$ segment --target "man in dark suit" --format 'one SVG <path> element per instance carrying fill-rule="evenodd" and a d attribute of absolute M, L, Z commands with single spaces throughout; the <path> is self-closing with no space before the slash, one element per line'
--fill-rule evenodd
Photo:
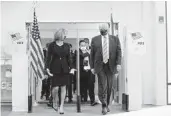
<path fill-rule="evenodd" d="M 88 98 L 87 94 L 88 86 L 88 81 L 87 72 L 84 68 L 85 65 L 87 65 L 87 60 L 86 62 L 85 57 L 89 57 L 89 54 L 86 49 L 86 44 L 84 40 L 80 40 L 80 44 L 79 42 L 80 47 L 79 51 L 80 59 L 79 58 L 80 66 L 80 90 L 81 98 L 81 102 L 87 102 L 87 96 Z"/>
<path fill-rule="evenodd" d="M 50 78 L 48 78 L 48 76 L 45 71 L 45 76 L 47 77 L 43 80 L 42 81 L 42 85 L 41 98 L 42 99 L 45 94 L 46 96 L 46 100 L 49 100 L 50 92 Z M 45 48 L 43 49 L 44 57 L 44 62 L 46 62 L 47 54 L 47 50 L 49 43 L 47 43 Z"/>
<path fill-rule="evenodd" d="M 90 69 L 91 68 L 89 68 L 86 73 L 88 81 L 88 91 L 90 99 L 90 103 L 92 107 L 93 106 L 99 103 L 95 102 L 95 95 L 94 91 L 95 85 L 95 75 L 93 74 L 92 73 Z M 89 53 L 91 50 L 91 48 L 89 44 L 89 39 L 88 38 L 84 38 L 84 40 L 86 44 L 86 48 Z M 88 60 L 88 64 L 87 64 L 89 67 L 90 63 Z M 87 59 L 90 60 L 90 56 L 89 54 L 89 59 Z"/>
<path fill-rule="evenodd" d="M 67 91 L 68 99 L 68 103 L 70 103 L 74 100 L 71 99 L 73 98 L 72 91 L 72 86 L 73 76 L 75 75 L 71 74 L 70 73 L 70 77 L 68 81 L 69 81 L 67 87 Z M 70 44 L 68 43 L 70 47 L 70 50 L 73 50 L 72 49 L 72 44 Z M 71 51 L 70 52 L 72 58 L 73 60 L 73 56 L 72 51 Z"/>
<path fill-rule="evenodd" d="M 108 112 L 110 111 L 108 106 L 110 101 L 111 91 L 113 83 L 112 78 L 113 78 L 115 73 L 116 73 L 120 70 L 121 66 L 121 48 L 119 38 L 108 34 L 109 30 L 109 25 L 108 23 L 104 23 L 99 26 L 100 34 L 102 35 L 94 36 L 96 37 L 92 38 L 91 47 L 90 59 L 91 69 L 92 73 L 97 74 L 98 78 L 98 95 L 100 100 L 102 104 L 102 113 L 104 116 Z"/>

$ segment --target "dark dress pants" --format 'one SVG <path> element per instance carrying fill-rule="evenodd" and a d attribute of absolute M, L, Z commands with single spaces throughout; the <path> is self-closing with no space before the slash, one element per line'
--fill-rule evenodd
<path fill-rule="evenodd" d="M 73 75 L 71 74 L 69 79 L 67 80 L 69 81 L 67 86 L 68 96 L 69 100 L 72 100 L 72 96 L 73 98 L 72 93 L 72 85 Z"/>
<path fill-rule="evenodd" d="M 108 62 L 107 64 L 103 64 L 103 67 L 101 71 L 97 74 L 98 78 L 98 95 L 100 102 L 101 100 L 102 106 L 103 107 L 107 107 L 109 105 L 111 93 L 113 83 L 112 78 L 113 78 L 113 74 L 110 70 Z"/>
<path fill-rule="evenodd" d="M 88 91 L 90 99 L 90 101 L 91 103 L 95 101 L 94 87 L 95 79 L 95 75 L 91 73 L 90 69 L 87 73 L 88 81 Z"/>
<path fill-rule="evenodd" d="M 81 101 L 87 101 L 87 97 L 88 97 L 87 93 L 88 87 L 88 81 L 87 72 L 83 70 L 80 70 L 80 91 L 81 97 Z"/>
<path fill-rule="evenodd" d="M 74 72 L 73 79 L 73 93 L 76 93 L 76 72 Z"/>
<path fill-rule="evenodd" d="M 49 79 L 44 79 L 42 82 L 42 87 L 41 96 L 42 98 L 45 94 L 46 95 L 46 99 L 49 99 L 50 93 L 50 79 L 48 78 Z"/>

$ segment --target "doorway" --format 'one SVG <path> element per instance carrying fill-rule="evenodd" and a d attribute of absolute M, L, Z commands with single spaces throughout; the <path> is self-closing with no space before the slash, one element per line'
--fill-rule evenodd
<path fill-rule="evenodd" d="M 65 28 L 67 31 L 67 37 L 65 41 L 67 43 L 71 44 L 72 46 L 72 50 L 78 50 L 78 43 L 81 39 L 86 38 L 88 38 L 91 44 L 91 41 L 92 37 L 99 35 L 99 29 L 98 27 L 100 23 L 104 23 L 102 22 L 78 22 L 74 23 L 66 22 L 40 22 L 39 25 L 40 34 L 43 48 L 45 47 L 47 43 L 49 43 L 53 41 L 53 35 L 56 29 L 63 28 Z M 36 86 L 34 85 L 33 84 L 37 84 L 34 82 L 38 80 L 32 79 L 32 91 L 33 102 L 37 102 L 43 105 L 40 106 L 44 106 L 48 101 L 40 98 L 41 88 L 42 85 L 41 84 Z M 123 80 L 117 80 L 116 85 L 117 90 L 115 95 L 115 102 L 118 104 L 114 106 L 114 107 L 121 110 L 122 93 L 124 92 L 123 87 L 122 90 L 121 92 L 120 89 L 123 86 L 124 82 L 120 82 Z M 97 77 L 96 76 L 95 83 L 95 97 L 96 101 L 99 102 L 97 95 L 98 95 Z M 113 23 L 115 24 L 114 29 L 115 27 L 114 34 L 116 36 L 120 35 L 119 34 L 118 27 L 118 23 Z M 72 105 L 75 105 L 76 107 L 76 93 L 73 91 L 72 92 L 73 101 Z M 66 105 L 70 105 L 67 103 L 68 99 L 68 95 L 69 93 L 67 91 L 66 101 Z M 72 83 L 72 91 L 74 86 L 74 83 Z"/>

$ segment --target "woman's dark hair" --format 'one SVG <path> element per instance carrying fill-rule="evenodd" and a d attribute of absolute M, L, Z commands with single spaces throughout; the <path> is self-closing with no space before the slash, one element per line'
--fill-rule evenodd
<path fill-rule="evenodd" d="M 84 41 L 87 43 L 89 43 L 89 39 L 88 38 L 84 38 Z"/>
<path fill-rule="evenodd" d="M 80 40 L 79 42 L 79 46 L 82 42 L 86 42 L 84 40 Z"/>

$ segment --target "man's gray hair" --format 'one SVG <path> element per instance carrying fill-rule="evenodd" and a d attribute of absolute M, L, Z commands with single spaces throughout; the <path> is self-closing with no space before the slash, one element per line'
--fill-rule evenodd
<path fill-rule="evenodd" d="M 107 23 L 103 23 L 99 25 L 99 30 L 109 30 L 109 24 Z"/>

